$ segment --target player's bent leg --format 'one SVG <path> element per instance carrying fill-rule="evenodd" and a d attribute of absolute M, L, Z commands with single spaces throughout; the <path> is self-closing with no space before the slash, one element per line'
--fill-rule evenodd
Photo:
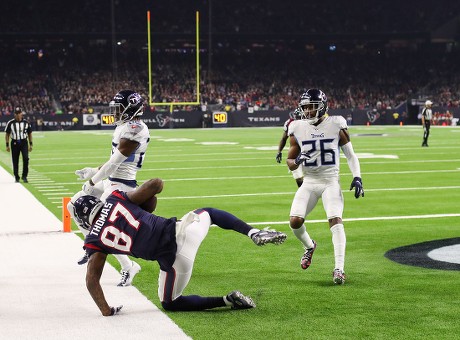
<path fill-rule="evenodd" d="M 178 254 L 171 270 L 167 271 L 160 270 L 158 290 L 158 295 L 164 309 L 170 311 L 197 311 L 219 307 L 223 307 L 226 305 L 223 297 L 204 297 L 196 295 L 183 296 L 182 293 L 190 280 L 192 273 L 194 260 L 191 259 L 184 255 Z"/>

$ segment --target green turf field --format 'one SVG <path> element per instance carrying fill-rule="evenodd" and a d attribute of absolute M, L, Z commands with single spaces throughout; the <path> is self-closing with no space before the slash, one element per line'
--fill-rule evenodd
<path fill-rule="evenodd" d="M 354 127 L 350 129 L 354 150 L 360 158 L 365 197 L 357 201 L 348 190 L 352 178 L 345 159 L 341 159 L 341 181 L 345 199 L 344 223 L 347 236 L 347 252 L 345 269 L 348 279 L 344 286 L 333 286 L 331 273 L 334 265 L 331 237 L 321 203 L 313 212 L 307 225 L 310 234 L 318 243 L 312 265 L 307 271 L 300 270 L 299 262 L 303 249 L 288 227 L 290 204 L 297 187 L 284 162 L 288 149 L 284 149 L 282 165 L 275 162 L 276 148 L 282 133 L 282 128 L 189 129 L 185 130 L 151 130 L 152 140 L 142 169 L 138 174 L 139 182 L 158 176 L 166 182 L 158 201 L 157 214 L 165 216 L 180 216 L 194 208 L 210 206 L 230 211 L 242 219 L 259 227 L 271 226 L 289 234 L 284 245 L 259 247 L 240 234 L 215 228 L 211 229 L 198 254 L 193 276 L 184 294 L 194 294 L 220 296 L 237 289 L 254 298 L 257 309 L 240 311 L 219 310 L 168 314 L 187 334 L 197 339 L 458 339 L 460 332 L 458 317 L 460 310 L 460 272 L 455 270 L 435 270 L 394 263 L 383 255 L 392 248 L 423 242 L 460 236 L 460 128 L 432 127 L 428 148 L 421 148 L 422 128 L 416 126 Z M 74 171 L 85 166 L 98 166 L 109 158 L 111 143 L 111 131 L 81 131 L 77 132 L 34 132 L 34 150 L 31 155 L 29 182 L 26 187 L 57 216 L 61 217 L 61 198 L 79 190 L 82 183 L 77 181 Z M 143 268 L 135 280 L 135 286 L 157 305 L 157 263 L 139 261 Z M 11 172 L 11 157 L 2 149 L 0 156 L 1 165 Z M 123 313 L 130 313 L 129 301 L 108 301 L 113 304 L 124 304 Z M 99 313 L 95 304 L 93 313 Z"/>

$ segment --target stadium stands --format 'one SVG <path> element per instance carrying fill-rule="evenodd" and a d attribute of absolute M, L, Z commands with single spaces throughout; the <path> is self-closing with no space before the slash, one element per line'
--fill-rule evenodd
<path fill-rule="evenodd" d="M 460 15 L 460 3 L 444 0 L 433 2 L 406 1 L 366 2 L 359 1 L 310 3 L 289 0 L 282 2 L 269 1 L 263 5 L 235 0 L 230 5 L 209 0 L 197 5 L 189 1 L 179 1 L 181 11 L 171 11 L 166 0 L 153 4 L 143 0 L 133 8 L 130 2 L 115 2 L 112 31 L 111 7 L 106 2 L 83 5 L 74 2 L 53 0 L 46 4 L 0 4 L 0 10 L 22 18 L 21 22 L 1 21 L 0 26 L 0 56 L 2 60 L 1 72 L 4 80 L 0 86 L 0 115 L 10 115 L 13 106 L 22 105 L 27 112 L 48 114 L 58 112 L 81 114 L 95 105 L 106 105 L 115 91 L 127 87 L 134 88 L 144 96 L 148 95 L 145 11 L 151 10 L 155 18 L 152 22 L 155 38 L 153 54 L 153 102 L 192 101 L 196 99 L 193 41 L 194 27 L 193 12 L 199 9 L 202 17 L 201 98 L 203 103 L 218 105 L 229 111 L 253 106 L 261 110 L 288 110 L 295 107 L 299 95 L 308 87 L 321 87 L 328 93 L 331 108 L 392 108 L 411 98 L 428 96 L 439 106 L 459 107 L 460 93 L 458 31 L 449 34 L 451 40 L 441 43 L 432 43 L 431 34 Z M 120 43 L 113 49 L 112 38 Z M 186 106 L 186 111 L 200 108 Z"/>

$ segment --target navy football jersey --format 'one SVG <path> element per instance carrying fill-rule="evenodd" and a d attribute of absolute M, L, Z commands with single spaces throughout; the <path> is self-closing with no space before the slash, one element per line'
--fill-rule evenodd
<path fill-rule="evenodd" d="M 85 239 L 84 247 L 90 257 L 95 252 L 102 252 L 108 254 L 124 254 L 148 260 L 154 260 L 158 261 L 162 270 L 169 270 L 174 262 L 177 248 L 175 233 L 176 218 L 170 218 L 168 219 L 149 213 L 130 201 L 125 192 L 115 191 L 107 198 L 105 204 L 93 222 L 91 230 Z"/>

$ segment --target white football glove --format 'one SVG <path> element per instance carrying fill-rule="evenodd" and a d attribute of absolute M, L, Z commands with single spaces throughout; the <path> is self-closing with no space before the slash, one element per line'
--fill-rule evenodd
<path fill-rule="evenodd" d="M 98 169 L 98 168 L 85 167 L 85 168 L 78 170 L 75 171 L 75 174 L 79 177 L 78 180 L 87 180 L 89 179 L 97 173 Z"/>
<path fill-rule="evenodd" d="M 82 187 L 82 191 L 84 191 L 86 195 L 90 195 L 94 196 L 93 194 L 95 190 L 95 186 L 91 185 L 89 181 L 89 180 L 85 182 Z"/>

